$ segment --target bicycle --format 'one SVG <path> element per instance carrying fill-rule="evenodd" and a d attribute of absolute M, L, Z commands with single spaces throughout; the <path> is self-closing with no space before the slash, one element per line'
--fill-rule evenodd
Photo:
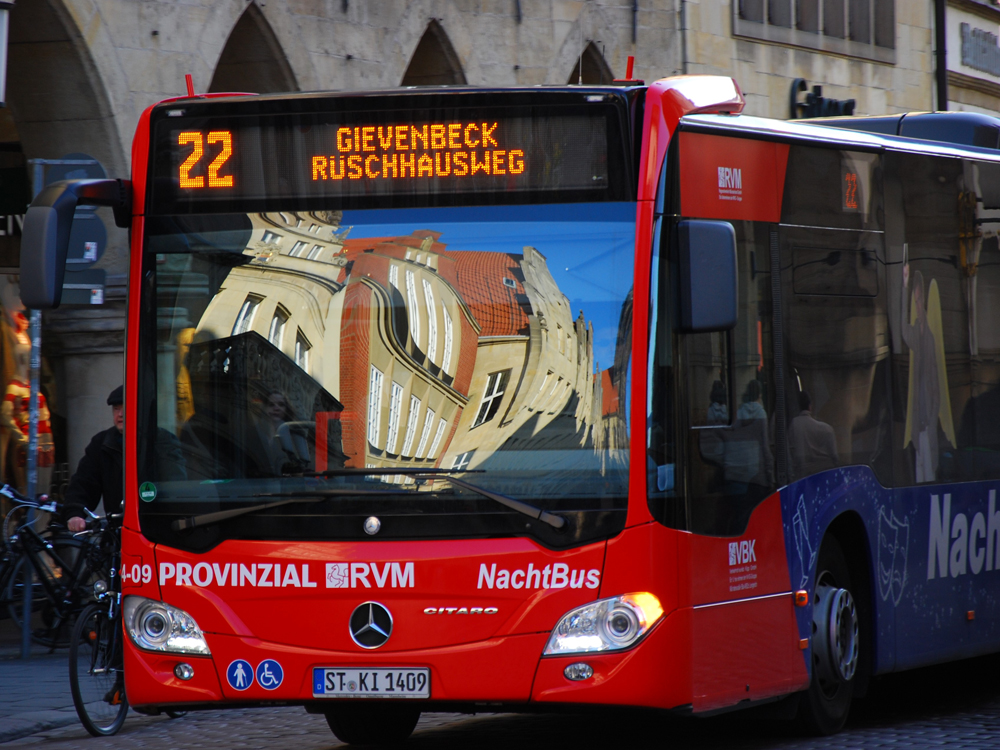
<path fill-rule="evenodd" d="M 85 729 L 93 736 L 108 736 L 117 733 L 125 721 L 128 705 L 124 684 L 123 641 L 124 636 L 121 617 L 121 596 L 119 571 L 120 559 L 119 529 L 110 527 L 107 517 L 94 521 L 97 546 L 110 557 L 109 576 L 105 586 L 95 586 L 97 601 L 85 607 L 76 620 L 70 641 L 69 670 L 72 696 L 77 713 Z"/>
<path fill-rule="evenodd" d="M 5 606 L 17 627 L 25 627 L 23 615 L 24 589 L 29 586 L 33 611 L 41 611 L 43 627 L 32 634 L 33 640 L 52 649 L 69 644 L 68 633 L 76 616 L 91 597 L 94 582 L 104 577 L 104 562 L 99 554 L 79 537 L 62 533 L 61 525 L 54 523 L 44 532 L 37 531 L 38 518 L 27 521 L 29 511 L 57 513 L 62 509 L 58 503 L 48 501 L 44 495 L 35 501 L 22 495 L 8 485 L 3 485 L 0 493 L 14 502 L 15 506 L 5 517 L 3 527 L 3 553 L 0 563 L 0 606 Z"/>

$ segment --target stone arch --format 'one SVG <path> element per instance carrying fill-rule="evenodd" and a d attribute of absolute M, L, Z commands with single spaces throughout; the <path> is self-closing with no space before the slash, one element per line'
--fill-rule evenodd
<path fill-rule="evenodd" d="M 84 152 L 98 159 L 111 176 L 124 177 L 128 176 L 128 160 L 124 152 L 109 95 L 81 33 L 61 2 L 50 0 L 37 0 L 15 5 L 10 14 L 7 89 L 7 98 L 11 117 L 26 156 L 30 158 L 57 158 L 71 152 Z"/>
<path fill-rule="evenodd" d="M 575 84 L 578 79 L 580 58 L 587 55 L 588 47 L 598 39 L 602 40 L 609 56 L 605 58 L 595 46 L 595 51 L 606 65 L 609 75 L 613 70 L 613 65 L 617 65 L 628 49 L 626 30 L 618 23 L 614 23 L 609 10 L 593 3 L 584 3 L 578 15 L 567 28 L 560 43 L 557 39 L 554 52 L 548 67 L 549 73 L 545 82 L 549 84 L 563 85 L 566 81 Z M 588 60 L 584 57 L 585 65 Z"/>
<path fill-rule="evenodd" d="M 567 83 L 571 85 L 579 83 L 593 85 L 611 84 L 614 76 L 604 57 L 594 41 L 590 41 L 578 59 L 576 68 L 571 72 Z"/>
<path fill-rule="evenodd" d="M 462 85 L 468 83 L 459 58 L 445 31 L 437 19 L 431 19 L 414 52 L 400 85 L 404 86 L 419 85 Z"/>
<path fill-rule="evenodd" d="M 110 177 L 129 177 L 128 150 L 121 139 L 121 125 L 115 113 L 131 104 L 123 92 L 121 71 L 107 53 L 108 30 L 97 12 L 82 10 L 71 0 L 33 0 L 16 4 L 10 12 L 7 89 L 7 110 L 1 114 L 3 137 L 9 149 L 19 148 L 25 158 L 57 159 L 70 153 L 85 153 L 99 160 Z M 123 363 L 125 283 L 128 260 L 127 232 L 116 227 L 108 209 L 100 212 L 107 234 L 107 247 L 96 267 L 106 272 L 103 303 L 82 308 L 67 306 L 46 314 L 43 326 L 43 355 L 54 379 L 42 379 L 47 392 L 57 461 L 74 469 L 95 429 L 110 426 L 110 414 L 105 402 L 109 389 L 123 380 Z M 11 299 L 4 297 L 4 306 L 12 305 Z"/>
<path fill-rule="evenodd" d="M 275 34 L 269 23 L 255 3 L 251 3 L 242 14 L 230 33 L 218 61 L 208 92 L 232 92 L 269 93 L 299 90 L 293 71 Z"/>

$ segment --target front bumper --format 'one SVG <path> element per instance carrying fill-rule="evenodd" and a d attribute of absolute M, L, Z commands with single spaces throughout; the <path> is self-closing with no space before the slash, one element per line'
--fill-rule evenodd
<path fill-rule="evenodd" d="M 331 700 L 313 697 L 312 676 L 314 667 L 427 667 L 431 674 L 431 701 L 414 701 L 424 705 L 463 707 L 474 709 L 521 708 L 563 705 L 594 705 L 672 708 L 690 703 L 690 609 L 669 614 L 635 647 L 625 652 L 541 658 L 549 633 L 537 633 L 503 637 L 461 645 L 415 651 L 367 653 L 322 651 L 271 643 L 252 638 L 206 634 L 213 657 L 193 657 L 144 652 L 126 643 L 126 690 L 131 704 L 141 708 L 216 708 L 228 705 L 306 705 L 316 711 Z M 227 680 L 227 669 L 239 659 L 255 670 L 265 659 L 279 663 L 283 679 L 274 689 L 265 689 L 255 680 L 243 690 L 236 690 Z M 568 664 L 583 661 L 594 668 L 593 678 L 577 682 L 568 680 L 562 672 Z M 174 675 L 175 666 L 184 662 L 194 667 L 194 678 L 184 682 Z"/>

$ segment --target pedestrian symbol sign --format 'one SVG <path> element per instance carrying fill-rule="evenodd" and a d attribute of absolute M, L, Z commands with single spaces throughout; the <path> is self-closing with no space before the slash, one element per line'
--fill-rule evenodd
<path fill-rule="evenodd" d="M 266 659 L 259 664 L 256 671 L 256 678 L 258 683 L 264 688 L 268 690 L 274 690 L 283 682 L 283 671 L 281 666 L 276 660 Z"/>
<path fill-rule="evenodd" d="M 251 686 L 254 680 L 254 671 L 249 662 L 241 659 L 237 659 L 230 664 L 227 670 L 227 679 L 230 686 L 234 689 L 240 691 L 245 690 Z"/>

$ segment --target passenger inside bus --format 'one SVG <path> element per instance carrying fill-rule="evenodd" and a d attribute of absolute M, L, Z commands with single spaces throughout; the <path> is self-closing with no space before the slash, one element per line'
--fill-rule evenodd
<path fill-rule="evenodd" d="M 839 461 L 834 430 L 830 425 L 814 418 L 811 412 L 811 398 L 806 390 L 798 392 L 800 412 L 791 422 L 788 433 L 788 443 L 791 456 L 792 478 L 794 480 L 836 467 Z"/>

